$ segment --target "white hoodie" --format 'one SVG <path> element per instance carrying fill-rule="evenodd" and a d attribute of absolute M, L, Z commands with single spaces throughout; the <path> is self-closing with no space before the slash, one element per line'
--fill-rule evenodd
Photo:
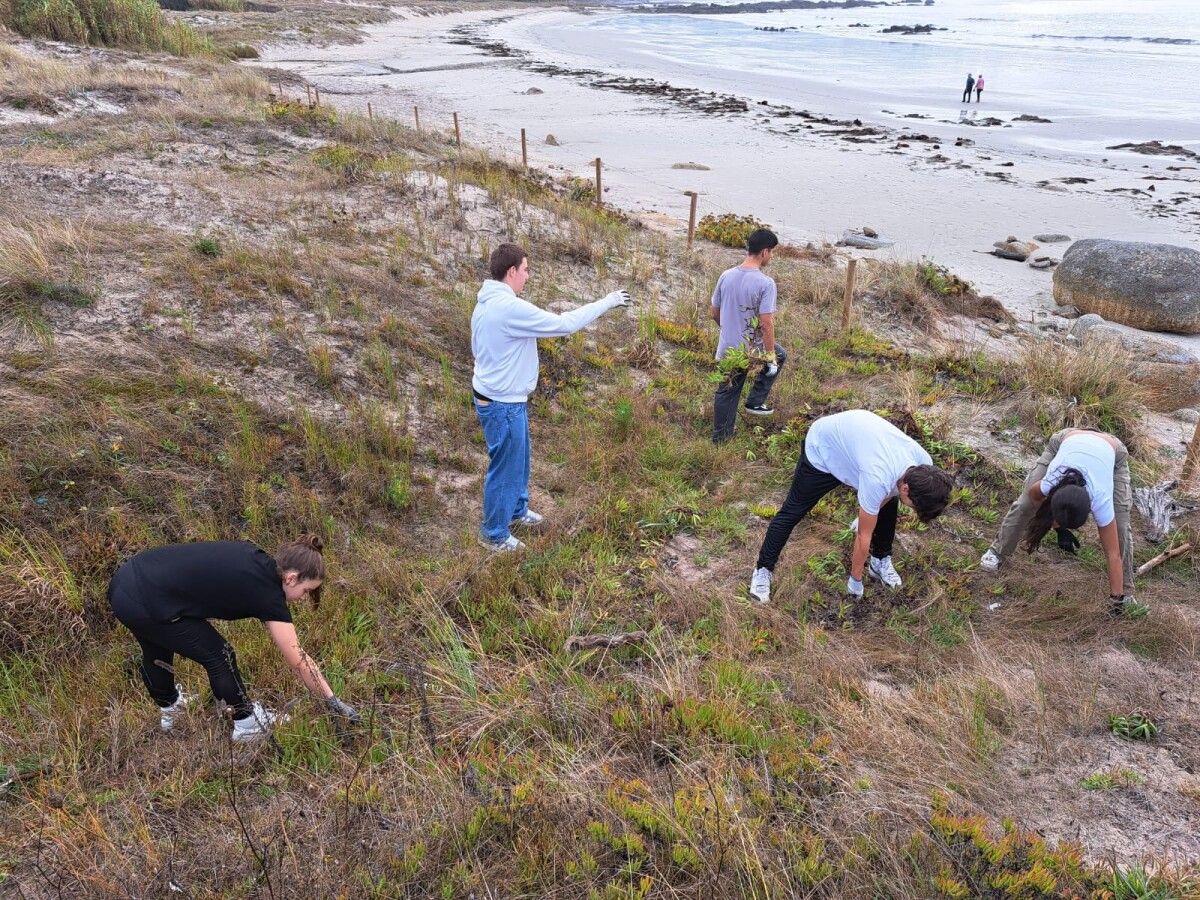
<path fill-rule="evenodd" d="M 518 297 L 506 283 L 488 279 L 481 286 L 471 320 L 472 349 L 474 360 L 473 389 L 493 401 L 512 403 L 525 402 L 537 386 L 539 365 L 536 339 L 567 336 L 585 327 L 607 311 L 621 305 L 620 297 L 611 295 L 560 315 L 548 312 Z"/>

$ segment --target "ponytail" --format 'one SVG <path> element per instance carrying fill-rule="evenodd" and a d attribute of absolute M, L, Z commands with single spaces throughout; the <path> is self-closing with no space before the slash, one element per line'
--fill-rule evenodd
<path fill-rule="evenodd" d="M 292 541 L 281 546 L 274 557 L 281 580 L 288 571 L 295 571 L 300 581 L 317 580 L 324 581 L 327 573 L 322 553 L 324 545 L 320 537 L 313 534 L 304 534 Z M 320 587 L 312 592 L 314 603 L 319 603 L 320 595 Z"/>
<path fill-rule="evenodd" d="M 1033 553 L 1056 522 L 1060 528 L 1077 529 L 1086 522 L 1091 503 L 1083 474 L 1074 468 L 1067 468 L 1056 485 L 1051 490 L 1026 528 L 1023 545 L 1027 553 Z"/>

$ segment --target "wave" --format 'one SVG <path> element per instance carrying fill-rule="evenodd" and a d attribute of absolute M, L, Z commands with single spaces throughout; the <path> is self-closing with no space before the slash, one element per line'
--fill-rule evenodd
<path fill-rule="evenodd" d="M 1115 35 L 1092 36 L 1086 35 L 1064 35 L 1040 33 L 1030 36 L 1035 39 L 1049 39 L 1087 41 L 1132 42 L 1140 42 L 1154 44 L 1179 45 L 1196 45 L 1200 42 L 1194 39 L 1186 38 L 1156 37 L 1146 37 Z"/>

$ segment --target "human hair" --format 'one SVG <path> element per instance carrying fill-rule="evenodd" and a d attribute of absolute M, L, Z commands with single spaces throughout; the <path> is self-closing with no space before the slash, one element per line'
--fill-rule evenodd
<path fill-rule="evenodd" d="M 776 235 L 768 229 L 764 228 L 760 228 L 752 232 L 747 239 L 747 251 L 749 255 L 757 255 L 766 249 L 772 249 L 779 245 L 779 241 Z"/>
<path fill-rule="evenodd" d="M 294 571 L 301 581 L 316 580 L 325 581 L 326 569 L 322 553 L 324 545 L 320 537 L 313 534 L 303 534 L 292 541 L 282 545 L 274 557 L 281 580 L 287 572 Z M 314 603 L 319 603 L 321 587 L 312 592 Z"/>
<path fill-rule="evenodd" d="M 501 243 L 490 255 L 488 267 L 490 277 L 497 281 L 503 281 L 510 269 L 514 267 L 519 267 L 522 261 L 526 259 L 527 255 L 523 248 L 514 243 Z"/>
<path fill-rule="evenodd" d="M 902 480 L 908 488 L 910 504 L 922 522 L 928 523 L 941 515 L 949 503 L 954 478 L 946 472 L 932 465 L 919 465 L 911 468 L 906 472 Z"/>
<path fill-rule="evenodd" d="M 1024 547 L 1028 553 L 1033 553 L 1038 547 L 1043 538 L 1055 524 L 1060 528 L 1077 529 L 1087 521 L 1091 503 L 1083 473 L 1073 468 L 1067 468 L 1058 482 L 1051 490 L 1027 526 L 1024 537 Z"/>

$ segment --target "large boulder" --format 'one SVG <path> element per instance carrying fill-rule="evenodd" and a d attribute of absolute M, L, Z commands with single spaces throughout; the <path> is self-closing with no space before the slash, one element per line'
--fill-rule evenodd
<path fill-rule="evenodd" d="M 1085 312 L 1096 313 L 1110 320 L 1141 329 L 1193 334 L 1200 333 L 1200 251 L 1169 245 L 1086 238 L 1071 244 L 1054 273 L 1054 298 L 1060 304 L 1070 304 Z"/>

